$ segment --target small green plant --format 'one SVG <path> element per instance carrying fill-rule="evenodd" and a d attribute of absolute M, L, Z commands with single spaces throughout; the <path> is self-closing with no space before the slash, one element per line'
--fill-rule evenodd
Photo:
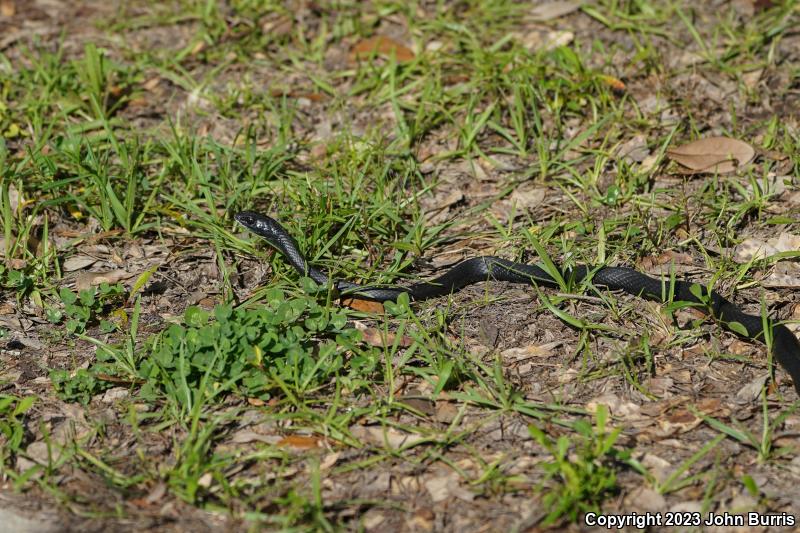
<path fill-rule="evenodd" d="M 0 263 L 0 286 L 10 289 L 16 293 L 18 299 L 24 297 L 30 293 L 34 286 L 33 280 L 23 272 L 18 270 L 8 269 Z"/>
<path fill-rule="evenodd" d="M 212 395 L 233 390 L 249 397 L 268 399 L 274 391 L 279 389 L 289 396 L 298 396 L 326 383 L 342 369 L 345 354 L 350 353 L 363 356 L 365 352 L 358 346 L 361 336 L 358 330 L 346 327 L 345 311 L 322 305 L 311 295 L 287 298 L 280 289 L 270 289 L 266 295 L 266 304 L 256 309 L 219 305 L 210 313 L 197 307 L 191 307 L 185 311 L 184 325 L 173 325 L 150 340 L 150 355 L 141 362 L 140 375 L 148 381 L 141 391 L 144 397 L 162 389 L 182 406 L 190 408 L 192 404 L 203 399 L 196 397 L 202 389 Z"/>
<path fill-rule="evenodd" d="M 55 390 L 59 397 L 65 401 L 77 401 L 84 405 L 88 404 L 93 396 L 111 387 L 112 384 L 97 379 L 93 371 L 81 368 L 73 372 L 62 370 L 52 370 L 49 376 Z"/>
<path fill-rule="evenodd" d="M 23 418 L 26 412 L 30 410 L 36 399 L 34 396 L 27 396 L 22 398 L 12 395 L 0 394 L 0 472 L 6 469 L 6 463 L 20 448 L 25 438 L 25 426 L 23 422 Z"/>
<path fill-rule="evenodd" d="M 596 422 L 594 427 L 582 420 L 575 423 L 574 428 L 578 434 L 574 443 L 567 435 L 561 435 L 555 440 L 534 424 L 529 426 L 529 431 L 533 438 L 553 456 L 553 460 L 543 463 L 546 480 L 556 480 L 556 486 L 550 487 L 544 498 L 545 507 L 552 509 L 543 522 L 547 525 L 551 525 L 566 517 L 575 522 L 580 513 L 599 510 L 600 503 L 610 494 L 617 490 L 616 470 L 613 462 L 625 459 L 626 453 L 615 450 L 614 445 L 620 433 L 621 427 L 607 432 L 606 424 L 609 411 L 601 404 L 596 413 Z"/>
<path fill-rule="evenodd" d="M 81 334 L 92 321 L 96 320 L 114 306 L 121 304 L 126 292 L 124 287 L 119 284 L 111 285 L 103 282 L 100 286 L 82 290 L 77 294 L 68 288 L 62 287 L 58 293 L 64 306 L 63 314 L 57 309 L 48 309 L 48 319 L 52 322 L 60 322 L 66 314 L 67 320 L 65 327 L 69 333 Z M 108 333 L 116 329 L 116 324 L 106 319 L 100 319 L 100 332 Z"/>

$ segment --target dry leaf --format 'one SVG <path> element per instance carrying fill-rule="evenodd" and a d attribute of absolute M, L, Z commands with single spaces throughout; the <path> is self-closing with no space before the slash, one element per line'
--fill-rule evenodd
<path fill-rule="evenodd" d="M 383 303 L 374 301 L 354 298 L 346 298 L 341 300 L 342 305 L 358 311 L 378 314 L 382 314 L 384 311 Z"/>
<path fill-rule="evenodd" d="M 600 75 L 599 79 L 608 86 L 615 92 L 624 92 L 627 88 L 625 83 L 620 79 L 610 75 Z"/>
<path fill-rule="evenodd" d="M 336 464 L 342 452 L 333 452 L 324 456 L 319 465 L 320 470 L 324 471 L 329 469 Z"/>
<path fill-rule="evenodd" d="M 540 345 L 536 345 L 534 344 L 519 348 L 512 348 L 502 351 L 500 355 L 504 359 L 508 359 L 514 362 L 517 362 L 533 358 L 551 357 L 553 354 L 553 349 L 564 343 L 564 340 L 560 340 Z"/>
<path fill-rule="evenodd" d="M 445 475 L 428 479 L 424 483 L 425 487 L 431 496 L 431 500 L 435 503 L 440 503 L 452 497 L 456 497 L 464 501 L 470 502 L 475 498 L 473 493 L 460 487 L 459 478 L 458 474 L 454 473 L 447 473 Z"/>
<path fill-rule="evenodd" d="M 206 489 L 210 487 L 214 480 L 212 472 L 206 472 L 197 480 L 197 484 L 202 487 Z"/>
<path fill-rule="evenodd" d="M 526 210 L 532 210 L 541 205 L 546 196 L 547 190 L 546 188 L 527 186 L 523 185 L 513 191 L 510 197 L 511 203 L 516 205 L 517 209 Z"/>
<path fill-rule="evenodd" d="M 533 8 L 529 13 L 529 18 L 535 21 L 546 21 L 561 17 L 573 12 L 580 8 L 582 2 L 576 1 L 560 0 L 550 2 L 542 3 Z"/>
<path fill-rule="evenodd" d="M 366 531 L 374 531 L 378 526 L 384 522 L 386 518 L 384 515 L 372 508 L 362 515 L 361 519 L 360 524 L 364 529 Z"/>
<path fill-rule="evenodd" d="M 17 190 L 13 183 L 9 183 L 8 188 L 9 206 L 12 213 L 18 213 L 19 209 L 26 205 L 26 201 L 22 193 Z"/>
<path fill-rule="evenodd" d="M 375 54 L 388 58 L 394 56 L 398 62 L 409 62 L 416 57 L 410 48 L 388 37 L 379 35 L 359 41 L 351 50 L 351 57 L 354 59 L 368 58 Z"/>
<path fill-rule="evenodd" d="M 639 134 L 619 145 L 615 151 L 618 158 L 622 158 L 629 162 L 635 162 L 640 163 L 651 153 L 647 145 L 647 139 L 645 135 Z"/>
<path fill-rule="evenodd" d="M 759 239 L 749 237 L 734 247 L 733 260 L 738 263 L 746 263 L 752 260 L 758 260 L 765 259 L 777 253 L 775 247 Z"/>
<path fill-rule="evenodd" d="M 283 438 L 277 442 L 277 446 L 286 446 L 298 449 L 312 449 L 321 447 L 325 439 L 315 436 L 290 435 Z"/>
<path fill-rule="evenodd" d="M 752 404 L 760 397 L 766 383 L 769 378 L 769 373 L 765 373 L 757 377 L 739 389 L 736 394 L 735 397 L 736 402 L 740 404 Z"/>
<path fill-rule="evenodd" d="M 782 232 L 775 241 L 774 245 L 778 252 L 800 251 L 800 236 L 785 232 Z M 772 243 L 772 239 L 770 239 L 769 243 Z"/>
<path fill-rule="evenodd" d="M 158 482 L 151 490 L 149 494 L 143 500 L 148 504 L 152 505 L 157 503 L 163 499 L 167 492 L 168 487 L 166 483 Z"/>
<path fill-rule="evenodd" d="M 453 403 L 446 401 L 437 402 L 435 417 L 436 420 L 443 423 L 448 424 L 452 423 L 459 414 L 459 409 Z"/>
<path fill-rule="evenodd" d="M 159 76 L 155 76 L 145 81 L 142 85 L 142 88 L 146 91 L 151 92 L 155 90 L 158 86 L 162 78 Z"/>
<path fill-rule="evenodd" d="M 363 340 L 369 345 L 377 347 L 386 347 L 393 346 L 397 338 L 395 334 L 390 332 L 386 333 L 375 328 L 367 327 L 356 327 L 362 332 Z M 399 341 L 399 346 L 405 348 L 410 347 L 414 340 L 404 334 Z"/>
<path fill-rule="evenodd" d="M 279 98 L 285 97 L 290 98 L 298 98 L 296 99 L 304 98 L 313 102 L 320 102 L 329 99 L 328 95 L 317 92 L 301 91 L 278 89 L 273 89 L 269 92 L 272 97 Z"/>
<path fill-rule="evenodd" d="M 587 412 L 596 413 L 599 405 L 605 405 L 610 413 L 617 417 L 626 418 L 632 420 L 637 420 L 642 418 L 640 411 L 640 406 L 632 402 L 628 402 L 621 399 L 618 395 L 611 393 L 607 393 L 594 398 L 587 402 L 586 406 Z"/>
<path fill-rule="evenodd" d="M 647 512 L 656 512 L 666 510 L 666 500 L 661 494 L 645 486 L 642 486 L 637 489 L 635 489 L 625 497 L 626 509 L 634 509 Z"/>
<path fill-rule="evenodd" d="M 401 403 L 427 416 L 433 416 L 436 412 L 436 403 L 430 399 L 422 398 L 418 396 L 400 396 L 395 399 L 400 403 Z"/>
<path fill-rule="evenodd" d="M 566 30 L 559 30 L 548 33 L 545 37 L 543 44 L 543 49 L 547 51 L 553 50 L 557 48 L 569 45 L 574 40 L 575 36 L 574 32 Z"/>
<path fill-rule="evenodd" d="M 76 277 L 75 284 L 78 291 L 89 289 L 90 287 L 99 285 L 103 283 L 113 284 L 123 280 L 128 279 L 134 276 L 134 274 L 129 273 L 124 270 L 121 269 L 107 272 L 82 272 Z"/>
<path fill-rule="evenodd" d="M 684 433 L 697 427 L 704 420 L 686 409 L 680 409 L 669 415 L 658 420 L 657 423 L 661 430 L 660 436 L 664 437 L 672 435 L 676 433 Z"/>
<path fill-rule="evenodd" d="M 85 269 L 89 266 L 93 265 L 98 259 L 85 255 L 77 255 L 71 257 L 64 261 L 62 267 L 63 271 L 68 272 Z"/>
<path fill-rule="evenodd" d="M 673 160 L 684 167 L 684 172 L 691 174 L 707 172 L 712 173 L 729 173 L 750 162 L 756 154 L 752 146 L 742 141 L 725 137 L 709 137 L 696 140 L 675 148 L 667 150 L 667 155 Z"/>
<path fill-rule="evenodd" d="M 800 287 L 800 265 L 794 262 L 783 261 L 776 263 L 771 273 L 761 283 L 762 287 L 779 288 L 795 288 Z"/>
<path fill-rule="evenodd" d="M 404 432 L 390 427 L 374 426 L 364 426 L 358 425 L 350 428 L 351 434 L 355 437 L 376 446 L 398 449 L 402 447 L 409 447 L 425 439 L 422 435 Z"/>
<path fill-rule="evenodd" d="M 7 17 L 13 17 L 16 12 L 16 8 L 15 4 L 13 0 L 2 0 L 0 3 L 0 15 Z"/>
<path fill-rule="evenodd" d="M 800 236 L 785 232 L 781 232 L 778 236 L 765 241 L 754 238 L 749 238 L 744 240 L 734 248 L 733 255 L 733 260 L 738 263 L 746 263 L 752 260 L 759 260 L 767 258 L 783 252 L 800 252 Z"/>
<path fill-rule="evenodd" d="M 753 71 L 747 72 L 742 74 L 742 80 L 747 88 L 754 89 L 758 84 L 763 74 L 764 69 L 758 69 Z"/>
<path fill-rule="evenodd" d="M 277 435 L 264 435 L 248 429 L 243 429 L 234 433 L 231 437 L 230 441 L 231 443 L 242 444 L 254 442 L 261 442 L 269 444 L 275 444 L 281 441 L 283 439 Z"/>

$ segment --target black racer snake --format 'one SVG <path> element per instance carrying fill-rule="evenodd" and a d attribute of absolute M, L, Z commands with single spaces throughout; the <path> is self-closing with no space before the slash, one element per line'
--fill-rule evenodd
<path fill-rule="evenodd" d="M 400 294 L 407 293 L 411 300 L 421 300 L 448 295 L 468 285 L 490 279 L 495 280 L 558 288 L 558 282 L 539 266 L 519 263 L 492 256 L 484 256 L 464 260 L 437 278 L 404 287 L 378 287 L 364 286 L 344 281 L 333 282 L 333 287 L 341 294 L 374 301 L 395 301 Z M 700 304 L 699 308 L 736 333 L 744 333 L 749 338 L 765 342 L 764 324 L 761 316 L 746 314 L 714 290 L 705 296 L 706 289 L 687 281 L 675 280 L 672 295 L 673 300 Z M 589 277 L 594 285 L 624 291 L 635 296 L 652 298 L 664 302 L 667 295 L 662 281 L 626 267 L 609 267 L 591 268 L 585 265 L 577 265 L 562 272 L 562 277 L 579 282 Z M 293 238 L 276 220 L 264 215 L 246 211 L 235 215 L 235 220 L 250 231 L 262 237 L 286 258 L 292 267 L 301 275 L 310 277 L 319 285 L 328 285 L 329 279 L 325 273 L 308 264 Z M 796 390 L 800 396 L 800 343 L 786 325 L 767 322 L 771 329 L 773 358 L 778 361 L 791 376 Z M 700 299 L 693 287 L 701 287 Z"/>

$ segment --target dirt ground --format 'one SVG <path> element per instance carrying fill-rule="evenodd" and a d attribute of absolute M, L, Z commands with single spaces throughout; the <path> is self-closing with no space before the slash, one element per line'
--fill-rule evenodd
<path fill-rule="evenodd" d="M 370 396 L 335 389 L 350 416 L 341 428 L 325 405 L 333 389 L 299 407 L 233 395 L 209 407 L 202 420 L 218 432 L 206 457 L 229 461 L 197 477 L 197 498 L 175 488 L 173 469 L 191 454 L 180 446 L 194 428 L 166 419 L 166 406 L 140 398 L 138 381 L 111 382 L 85 404 L 57 396 L 49 370 L 90 369 L 99 349 L 88 337 L 122 343 L 123 333 L 105 333 L 92 323 L 85 337 L 63 334 L 35 302 L 6 286 L 1 305 L 0 393 L 38 398 L 24 419 L 24 443 L 0 479 L 0 531 L 194 531 L 247 530 L 484 531 L 593 530 L 582 515 L 543 525 L 561 483 L 545 473 L 553 456 L 528 430 L 534 422 L 554 441 L 563 436 L 571 442 L 567 461 L 600 466 L 606 459 L 581 454 L 578 433 L 560 421 L 593 420 L 598 404 L 607 405 L 620 434 L 614 446 L 627 450 L 643 470 L 615 465 L 614 486 L 599 504 L 603 513 L 788 513 L 800 519 L 797 398 L 788 375 L 780 368 L 771 382 L 764 345 L 728 332 L 686 308 L 671 314 L 660 303 L 626 295 L 589 292 L 556 305 L 566 314 L 609 329 L 589 334 L 559 318 L 532 287 L 484 282 L 420 307 L 421 324 L 434 331 L 442 308 L 448 311 L 439 341 L 484 370 L 484 382 L 468 380 L 436 394 L 420 363 L 406 361 L 402 350 L 384 353 L 403 373 L 372 385 Z M 554 178 L 527 171 L 540 154 L 438 155 L 458 150 L 456 129 L 442 125 L 425 132 L 404 155 L 434 187 L 420 201 L 424 224 L 463 219 L 413 263 L 412 273 L 427 278 L 466 257 L 489 253 L 536 262 L 534 249 L 518 254 L 522 241 L 500 240 L 499 232 L 537 227 L 556 261 L 594 262 L 601 246 L 613 261 L 652 274 L 715 282 L 716 289 L 752 314 L 764 305 L 782 321 L 800 317 L 797 273 L 800 140 L 800 9 L 791 2 L 774 30 L 779 37 L 747 50 L 730 45 L 764 29 L 741 29 L 779 3 L 737 0 L 683 5 L 689 26 L 675 13 L 651 32 L 618 18 L 615 26 L 580 8 L 552 18 L 512 20 L 494 31 L 535 49 L 559 39 L 582 59 L 582 69 L 604 74 L 593 83 L 606 85 L 566 118 L 542 113 L 543 127 L 571 139 L 588 130 L 592 133 L 558 157 L 572 162 Z M 211 42 L 197 38 L 209 25 L 197 16 L 205 2 L 165 3 L 99 1 L 3 0 L 0 33 L 6 98 L 13 102 L 13 72 L 32 67 L 36 50 L 60 51 L 59 62 L 83 58 L 86 42 L 95 43 L 113 62 L 137 66 L 136 93 L 113 115 L 127 132 L 167 139 L 173 127 L 226 146 L 240 147 L 243 128 L 252 127 L 258 150 L 277 145 L 277 109 L 249 103 L 247 90 L 291 97 L 295 119 L 287 136 L 300 146 L 288 165 L 299 174 L 336 158 L 336 135 L 392 137 L 395 107 L 406 104 L 375 89 L 359 90 L 352 58 L 359 36 L 334 32 L 336 18 L 353 16 L 378 34 L 409 44 L 415 57 L 449 44 L 418 41 L 428 30 L 385 2 L 360 6 L 296 1 L 250 21 L 225 1 L 218 5 L 222 27 Z M 275 278 L 274 256 L 218 251 L 208 234 L 170 219 L 171 199 L 165 198 L 159 226 L 132 236 L 55 207 L 48 212 L 49 238 L 63 260 L 88 257 L 86 266 L 63 264 L 56 286 L 92 286 L 100 275 L 125 271 L 113 280 L 130 289 L 140 273 L 158 267 L 141 295 L 140 339 L 164 330 L 192 305 L 208 310 L 228 298 L 241 304 Z M 724 176 L 679 173 L 663 156 L 665 148 L 715 134 L 736 137 L 756 146 L 755 171 Z M 297 60 L 277 38 L 229 52 L 225 45 L 248 38 L 246 28 L 260 28 L 266 36 L 288 32 L 324 41 L 319 57 Z M 775 245 L 785 256 L 744 270 L 734 258 L 748 252 L 744 246 Z M 366 337 L 380 332 L 385 320 L 368 314 L 347 317 Z M 21 161 L 36 139 L 6 136 L 12 161 Z M 351 95 L 345 104 L 318 89 L 314 68 L 336 94 Z M 478 135 L 481 150 L 505 141 L 496 130 Z M 176 56 L 183 71 L 168 71 L 151 58 Z M 729 436 L 710 420 L 755 436 L 754 442 Z M 414 2 L 417 20 L 436 10 L 437 2 Z M 657 160 L 657 167 L 638 183 L 631 170 Z M 718 531 L 789 530 L 793 527 L 698 528 Z M 605 122 L 592 117 L 606 104 L 598 94 L 614 99 Z M 379 260 L 378 273 L 393 260 L 390 252 L 369 250 Z M 481 2 L 438 2 L 467 13 Z M 612 2 L 597 2 L 592 12 L 613 16 Z M 46 465 L 29 479 L 19 476 L 35 464 Z M 52 105 L 68 114 L 70 94 Z M 773 240 L 782 236 L 794 244 L 782 249 Z M 392 400 L 407 408 L 377 408 Z M 725 35 L 725 21 L 742 34 Z M 42 76 L 29 83 L 57 83 Z M 669 226 L 678 205 L 680 222 Z M 388 328 L 401 339 L 396 322 Z M 560 227 L 549 237 L 543 228 Z"/>

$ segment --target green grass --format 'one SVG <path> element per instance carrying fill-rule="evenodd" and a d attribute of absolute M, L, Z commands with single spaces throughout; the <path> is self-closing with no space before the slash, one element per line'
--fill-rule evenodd
<path fill-rule="evenodd" d="M 784 1 L 745 20 L 730 10 L 714 14 L 682 2 L 600 1 L 581 6 L 574 42 L 552 49 L 526 46 L 524 37 L 535 31 L 565 28 L 559 20 L 532 27 L 524 4 L 503 0 L 452 2 L 322 2 L 282 31 L 274 29 L 295 13 L 277 2 L 184 0 L 171 5 L 137 5 L 96 25 L 99 31 L 126 37 L 77 43 L 69 37 L 20 45 L 0 58 L 0 213 L 3 259 L 0 286 L 21 317 L 32 317 L 51 348 L 71 354 L 55 366 L 37 358 L 33 371 L 49 378 L 53 389 L 0 393 L 0 479 L 20 491 L 39 491 L 80 512 L 133 517 L 131 508 L 96 504 L 60 481 L 65 468 L 78 469 L 121 498 L 143 498 L 161 486 L 169 497 L 261 527 L 333 530 L 358 527 L 370 511 L 406 516 L 415 511 L 409 501 L 331 489 L 374 471 L 424 480 L 434 465 L 446 464 L 481 505 L 513 496 L 543 499 L 556 509 L 545 520 L 556 526 L 577 521 L 586 510 L 615 510 L 620 496 L 643 482 L 666 497 L 690 499 L 685 491 L 734 482 L 758 493 L 732 464 L 711 457 L 716 446 L 744 445 L 741 454 L 764 468 L 784 468 L 789 451 L 772 444 L 794 406 L 784 397 L 777 414 L 761 404 L 758 420 L 729 420 L 698 411 L 708 427 L 674 458 L 676 467 L 661 478 L 633 459 L 642 443 L 624 437 L 637 431 L 624 417 L 598 410 L 592 426 L 583 390 L 612 390 L 637 404 L 664 401 L 649 385 L 678 355 L 701 344 L 715 373 L 717 364 L 765 367 L 761 355 L 726 354 L 717 327 L 675 328 L 673 317 L 686 306 L 674 301 L 654 312 L 637 300 L 562 279 L 558 291 L 530 290 L 522 305 L 519 292 L 492 284 L 435 302 L 387 304 L 383 315 L 341 307 L 330 290 L 302 278 L 265 244 L 232 223 L 235 212 L 255 208 L 283 221 L 309 259 L 337 279 L 374 283 L 406 283 L 430 272 L 425 260 L 460 245 L 464 255 L 491 254 L 542 264 L 554 274 L 560 264 L 638 264 L 667 250 L 693 256 L 699 283 L 762 303 L 757 282 L 778 259 L 734 264 L 730 250 L 746 237 L 797 231 L 796 216 L 775 210 L 782 200 L 769 186 L 770 172 L 797 174 L 800 154 L 797 130 L 781 115 L 751 117 L 746 106 L 721 105 L 711 125 L 704 95 L 687 94 L 669 80 L 700 75 L 724 82 L 738 100 L 756 108 L 767 90 L 773 103 L 792 96 L 791 89 L 752 85 L 746 76 L 758 68 L 796 84 L 800 72 L 782 60 L 781 47 L 797 20 L 797 2 Z M 785 155 L 783 162 L 766 157 L 741 175 L 674 179 L 665 162 L 666 147 L 709 134 L 709 128 Z M 170 253 L 123 283 L 78 291 L 64 261 L 97 243 L 122 256 L 119 268 L 140 268 L 123 253 L 131 245 L 166 247 Z M 100 404 L 115 414 L 82 435 L 56 439 L 33 398 L 55 396 L 78 404 L 92 420 Z M 502 352 L 541 341 L 519 324 L 544 323 L 554 317 L 567 344 L 533 375 L 522 376 Z M 404 62 L 380 54 L 352 62 L 349 50 L 361 39 L 386 32 L 387 21 L 401 21 L 414 58 Z M 181 284 L 182 264 L 214 266 L 203 286 L 212 304 L 181 301 L 151 295 L 151 283 Z M 319 439 L 323 449 L 298 450 L 270 439 L 245 440 L 254 416 L 275 436 Z M 512 419 L 532 428 L 523 440 L 487 444 L 481 432 Z M 659 164 L 649 168 L 618 157 L 617 148 L 639 134 Z M 529 185 L 548 189 L 542 206 L 498 210 Z M 474 330 L 491 317 L 501 325 L 498 345 L 476 351 Z M 680 120 L 669 124 L 644 104 L 650 94 L 671 103 Z M 451 417 L 436 418 L 408 396 L 452 407 Z M 701 60 L 674 67 L 663 47 L 676 54 L 690 48 Z M 439 199 L 456 187 L 466 196 L 437 217 Z M 510 473 L 522 456 L 542 459 L 524 474 Z M 28 446 L 43 439 L 51 452 L 43 462 Z M 173 47 L 147 47 L 147 32 L 164 37 Z M 380 428 L 385 440 L 369 439 L 355 427 Z M 723 502 L 708 490 L 703 505 L 717 509 Z M 38 463 L 25 473 L 16 469 L 20 459 Z M 370 333 L 390 339 L 384 346 L 367 341 Z M 616 90 L 609 78 L 623 79 L 629 90 Z M 387 436 L 413 435 L 400 445 Z M 556 378 L 575 369 L 573 381 Z M 107 392 L 121 399 L 103 404 Z"/>

